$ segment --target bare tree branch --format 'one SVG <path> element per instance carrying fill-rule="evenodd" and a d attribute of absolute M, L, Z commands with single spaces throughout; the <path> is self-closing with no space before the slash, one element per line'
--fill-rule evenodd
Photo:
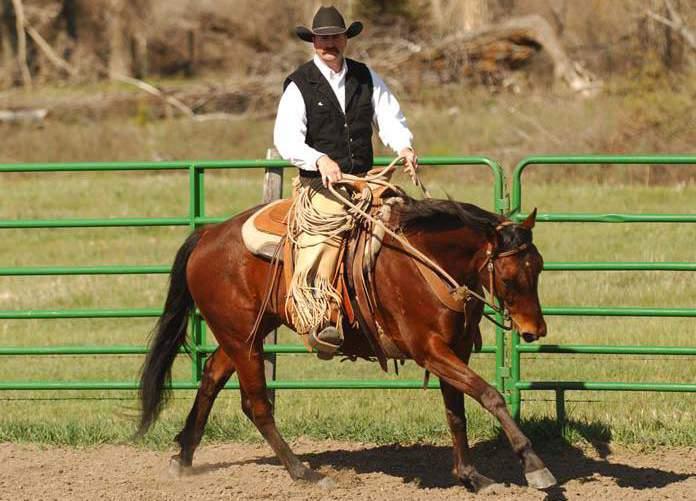
<path fill-rule="evenodd" d="M 651 18 L 660 23 L 668 26 L 673 29 L 677 29 L 678 25 L 677 23 L 659 14 L 647 9 L 646 11 L 646 15 Z"/>
<path fill-rule="evenodd" d="M 161 99 L 175 108 L 188 117 L 196 121 L 228 120 L 229 121 L 249 118 L 242 115 L 235 115 L 228 113 L 221 113 L 197 114 L 188 106 L 180 100 L 173 96 L 169 96 L 165 94 L 158 88 L 144 81 L 131 77 L 115 74 L 112 79 L 133 85 L 144 91 Z"/>
<path fill-rule="evenodd" d="M 553 17 L 554 22 L 556 26 L 556 31 L 559 36 L 561 36 L 565 29 L 565 23 L 567 8 L 567 4 L 565 0 L 563 2 L 560 8 L 553 2 L 546 0 L 546 4 L 549 10 Z"/>
<path fill-rule="evenodd" d="M 179 100 L 172 96 L 168 96 L 154 86 L 141 80 L 131 77 L 119 74 L 113 74 L 112 79 L 133 85 L 150 94 L 160 98 L 180 111 L 184 114 L 190 117 L 193 117 L 194 113 L 189 107 Z"/>
<path fill-rule="evenodd" d="M 663 0 L 671 19 L 669 19 L 648 9 L 646 11 L 646 15 L 660 23 L 668 26 L 677 32 L 693 50 L 696 50 L 696 35 L 688 27 L 671 0 Z"/>
<path fill-rule="evenodd" d="M 76 76 L 78 73 L 77 69 L 72 66 L 66 61 L 58 56 L 53 50 L 46 40 L 40 35 L 36 29 L 29 25 L 25 25 L 25 30 L 47 57 L 49 61 L 59 68 L 62 69 L 72 76 Z"/>

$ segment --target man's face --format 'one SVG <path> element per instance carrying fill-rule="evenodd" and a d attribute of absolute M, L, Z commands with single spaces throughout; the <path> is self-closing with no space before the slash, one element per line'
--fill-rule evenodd
<path fill-rule="evenodd" d="M 338 35 L 330 35 L 326 36 L 320 35 L 315 35 L 313 38 L 313 43 L 315 51 L 320 58 L 329 66 L 342 63 L 343 56 L 347 43 L 347 38 L 345 34 L 340 34 Z"/>

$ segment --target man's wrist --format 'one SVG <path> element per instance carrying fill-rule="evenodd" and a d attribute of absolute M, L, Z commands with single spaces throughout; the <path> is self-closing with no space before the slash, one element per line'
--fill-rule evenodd
<path fill-rule="evenodd" d="M 320 166 L 320 161 L 324 158 L 328 158 L 328 155 L 324 154 L 323 154 L 316 158 L 315 166 L 318 170 Z"/>

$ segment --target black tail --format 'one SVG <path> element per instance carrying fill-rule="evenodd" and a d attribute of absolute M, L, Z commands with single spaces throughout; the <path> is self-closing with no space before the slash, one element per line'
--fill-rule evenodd
<path fill-rule="evenodd" d="M 141 417 L 136 437 L 144 435 L 158 417 L 168 398 L 170 391 L 167 387 L 171 381 L 171 368 L 180 347 L 186 342 L 187 328 L 190 314 L 194 307 L 194 302 L 188 288 L 186 273 L 187 261 L 200 240 L 199 232 L 194 232 L 187 239 L 178 251 L 171 271 L 169 288 L 163 312 L 152 332 L 149 351 L 141 371 L 139 396 L 141 401 Z"/>

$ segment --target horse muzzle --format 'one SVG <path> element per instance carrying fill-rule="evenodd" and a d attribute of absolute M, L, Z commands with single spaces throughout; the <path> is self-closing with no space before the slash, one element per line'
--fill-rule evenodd
<path fill-rule="evenodd" d="M 524 328 L 520 328 L 516 326 L 521 336 L 525 342 L 530 343 L 536 341 L 542 337 L 546 336 L 547 331 L 545 322 L 542 322 L 536 329 Z"/>

